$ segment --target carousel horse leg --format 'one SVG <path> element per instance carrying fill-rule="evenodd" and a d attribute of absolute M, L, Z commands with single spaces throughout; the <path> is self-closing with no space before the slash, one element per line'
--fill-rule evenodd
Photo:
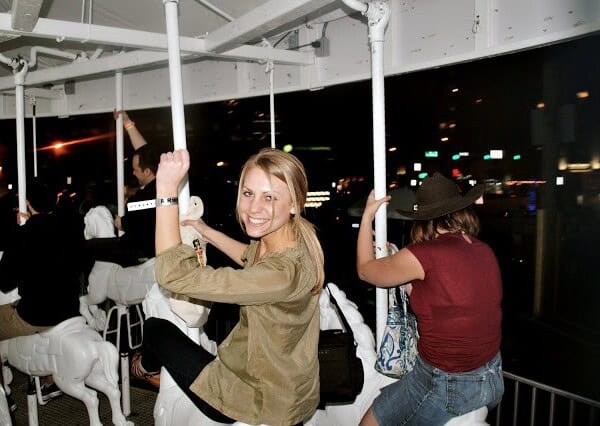
<path fill-rule="evenodd" d="M 128 421 L 121 410 L 120 401 L 120 393 L 118 390 L 118 384 L 109 382 L 104 373 L 103 368 L 99 363 L 96 363 L 92 371 L 85 380 L 85 384 L 102 392 L 106 395 L 110 403 L 112 414 L 112 421 L 115 426 L 122 426 L 133 425 L 133 423 Z"/>
<path fill-rule="evenodd" d="M 68 379 L 64 379 L 56 374 L 54 377 L 55 382 L 60 389 L 67 394 L 82 401 L 85 405 L 87 409 L 90 423 L 90 426 L 102 426 L 98 412 L 99 402 L 97 395 L 95 391 L 86 387 L 83 381 L 78 381 L 78 382 Z"/>
<path fill-rule="evenodd" d="M 6 395 L 10 395 L 11 394 L 11 390 L 9 386 L 12 382 L 13 378 L 12 372 L 6 361 L 2 358 L 2 379 L 3 389 Z M 4 353 L 4 351 L 0 351 L 0 352 Z"/>
<path fill-rule="evenodd" d="M 10 410 L 7 401 L 5 392 L 3 388 L 4 387 L 0 387 L 0 426 L 11 426 L 12 424 Z"/>
<path fill-rule="evenodd" d="M 100 331 L 104 329 L 107 321 L 106 317 L 106 313 L 95 304 L 90 304 L 88 295 L 84 295 L 79 298 L 80 302 L 79 312 L 86 320 L 87 324 L 96 330 Z"/>

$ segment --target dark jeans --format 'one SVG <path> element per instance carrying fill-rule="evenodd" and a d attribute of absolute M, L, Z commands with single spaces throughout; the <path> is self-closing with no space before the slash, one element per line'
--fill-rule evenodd
<path fill-rule="evenodd" d="M 158 371 L 164 366 L 177 384 L 183 391 L 201 411 L 205 415 L 214 421 L 222 423 L 235 423 L 234 419 L 229 418 L 211 406 L 189 389 L 202 370 L 216 357 L 195 343 L 176 326 L 167 320 L 155 318 L 148 318 L 144 324 L 144 339 L 142 349 L 142 365 L 146 371 Z"/>

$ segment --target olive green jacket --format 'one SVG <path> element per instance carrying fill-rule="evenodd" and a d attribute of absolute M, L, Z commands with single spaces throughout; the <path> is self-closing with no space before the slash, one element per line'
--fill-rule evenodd
<path fill-rule="evenodd" d="M 199 267 L 195 250 L 186 245 L 179 245 L 159 254 L 156 261 L 156 277 L 160 285 L 173 292 L 203 300 L 240 304 L 240 320 L 218 349 L 218 357 L 203 370 L 190 388 L 198 396 L 228 417 L 251 424 L 292 425 L 307 420 L 315 411 L 319 401 L 319 366 L 317 352 L 319 333 L 319 310 L 318 295 L 310 292 L 316 281 L 316 274 L 304 243 L 280 253 L 267 255 L 255 262 L 258 243 L 253 241 L 243 254 L 244 269 Z"/>

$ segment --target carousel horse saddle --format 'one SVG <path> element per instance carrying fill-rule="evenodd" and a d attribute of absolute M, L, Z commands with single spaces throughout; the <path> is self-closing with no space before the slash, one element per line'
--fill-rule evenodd
<path fill-rule="evenodd" d="M 67 335 L 84 330 L 87 326 L 84 317 L 77 316 L 66 320 L 51 328 L 43 332 L 31 335 L 15 337 L 8 342 L 13 341 L 13 345 L 8 346 L 12 347 L 21 359 L 26 359 L 31 358 L 34 354 L 57 355 L 62 353 L 61 342 L 63 338 Z"/>
<path fill-rule="evenodd" d="M 486 418 L 489 410 L 485 406 L 462 415 L 454 418 L 447 422 L 444 426 L 478 426 L 489 425 L 486 422 Z"/>
<path fill-rule="evenodd" d="M 96 261 L 89 277 L 88 293 L 93 296 L 97 293 L 101 293 L 105 292 L 105 296 L 109 298 L 118 304 L 125 305 L 131 305 L 139 303 L 144 299 L 149 289 L 155 283 L 154 270 L 155 258 L 151 259 L 139 265 L 127 267 L 123 267 L 117 264 L 108 262 Z"/>

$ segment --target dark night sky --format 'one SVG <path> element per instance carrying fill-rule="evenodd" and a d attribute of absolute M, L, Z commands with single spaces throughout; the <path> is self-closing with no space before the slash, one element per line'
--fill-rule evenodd
<path fill-rule="evenodd" d="M 532 139 L 536 129 L 532 117 L 557 118 L 559 135 L 548 138 L 559 144 L 560 155 L 572 162 L 590 162 L 591 153 L 600 154 L 600 34 L 541 49 L 393 77 L 386 78 L 386 145 L 398 149 L 387 154 L 388 183 L 414 177 L 412 162 L 422 161 L 424 171 L 449 173 L 455 168 L 478 179 L 536 179 L 542 176 L 543 145 Z M 290 143 L 307 168 L 311 190 L 331 189 L 331 182 L 346 176 L 365 176 L 365 183 L 356 186 L 351 199 L 345 198 L 306 213 L 317 225 L 327 258 L 326 269 L 328 280 L 343 283 L 352 300 L 371 300 L 370 288 L 360 283 L 348 261 L 354 258 L 356 231 L 344 213 L 346 205 L 365 195 L 372 186 L 372 126 L 370 81 L 364 81 L 321 89 L 276 95 L 277 147 Z M 241 165 L 249 155 L 270 144 L 267 97 L 186 106 L 187 145 L 192 155 L 191 193 L 201 195 L 206 205 L 206 221 L 221 229 L 238 228 L 233 217 L 236 181 Z M 569 176 L 569 184 L 554 190 L 564 213 L 559 243 L 562 251 L 560 285 L 554 295 L 563 297 L 556 311 L 571 323 L 597 330 L 597 228 L 599 170 Z M 536 217 L 516 202 L 536 203 L 536 188 L 527 187 L 527 196 L 508 194 L 496 198 L 488 195 L 480 215 L 484 224 L 482 238 L 492 246 L 500 260 L 504 283 L 505 327 L 513 326 L 513 334 L 505 329 L 508 343 L 522 329 L 517 319 L 531 314 L 535 270 Z M 50 150 L 39 153 L 40 175 L 65 183 L 65 176 L 73 176 L 76 185 L 91 179 L 115 179 L 114 137 L 106 140 L 67 147 L 60 155 Z M 53 141 L 78 139 L 115 131 L 112 113 L 37 120 L 38 146 L 50 145 Z M 165 108 L 131 112 L 131 117 L 149 142 L 168 149 L 171 145 L 171 109 Z M 598 375 L 563 362 L 568 378 L 559 382 L 554 364 L 548 367 L 547 383 L 598 398 Z M 1 120 L 0 163 L 11 181 L 16 184 L 15 120 Z M 523 343 L 514 343 L 512 356 L 505 357 L 508 367 L 520 368 L 519 361 L 532 356 L 531 364 L 522 363 L 530 374 L 547 356 L 531 350 L 527 334 Z M 504 160 L 484 161 L 481 157 L 491 149 L 505 149 Z M 391 241 L 399 236 L 399 221 L 389 221 Z M 465 150 L 471 154 L 467 160 L 451 161 L 451 155 Z M 360 308 L 367 320 L 374 318 L 373 305 Z M 439 159 L 424 159 L 424 151 L 438 150 Z M 26 119 L 27 145 L 31 144 L 31 119 Z M 569 105 L 574 114 L 563 118 L 560 111 Z M 575 92 L 589 90 L 588 98 L 578 99 Z M 402 165 L 407 168 L 406 178 L 395 174 Z M 560 345 L 551 340 L 549 352 L 555 352 Z M 455 123 L 457 127 L 442 129 L 440 123 Z M 310 147 L 331 147 L 328 151 L 306 149 Z M 535 107 L 542 100 L 547 105 L 542 111 Z M 216 167 L 217 160 L 227 162 L 225 167 Z M 513 162 L 512 155 L 521 154 L 521 160 Z M 126 163 L 126 176 L 130 176 L 130 165 Z M 513 353 L 522 346 L 523 354 Z"/>
<path fill-rule="evenodd" d="M 598 115 L 599 98 L 594 89 L 599 87 L 600 61 L 597 54 L 600 37 L 595 36 L 547 48 L 394 77 L 386 78 L 386 129 L 387 147 L 396 146 L 399 150 L 388 154 L 388 181 L 394 181 L 397 168 L 405 165 L 410 172 L 414 160 L 423 162 L 425 171 L 439 170 L 449 175 L 452 168 L 459 167 L 464 174 L 472 173 L 477 179 L 490 178 L 502 179 L 507 173 L 514 177 L 529 178 L 539 173 L 539 153 L 531 141 L 530 114 L 548 90 L 544 85 L 555 84 L 558 88 L 553 89 L 561 103 L 579 103 L 580 115 Z M 277 145 L 291 144 L 296 148 L 294 152 L 305 162 L 315 190 L 320 189 L 339 177 L 350 175 L 362 175 L 372 180 L 372 126 L 370 81 L 328 87 L 319 91 L 306 91 L 276 95 Z M 192 177 L 236 176 L 243 161 L 248 155 L 269 144 L 268 97 L 240 99 L 235 104 L 219 102 L 186 106 L 187 143 L 192 155 Z M 60 180 L 69 174 L 79 181 L 104 176 L 114 176 L 114 140 L 105 140 L 66 148 L 60 156 L 50 150 L 39 154 L 40 174 L 57 175 Z M 61 119 L 43 118 L 37 120 L 39 147 L 57 140 L 72 140 L 114 131 L 112 115 L 107 113 Z M 153 110 L 132 111 L 131 116 L 149 141 L 169 148 L 171 141 L 170 109 L 162 108 Z M 2 120 L 0 125 L 4 131 L 0 147 L 0 159 L 6 174 L 14 176 L 14 120 Z M 496 162 L 483 164 L 480 158 L 490 149 L 505 149 L 508 156 L 518 153 L 522 155 L 521 163 Z M 559 68 L 557 81 L 544 79 L 544 66 L 550 63 Z M 448 158 L 460 151 L 470 151 L 472 159 L 453 162 Z M 426 150 L 439 150 L 440 159 L 424 161 L 423 155 Z M 591 97 L 581 101 L 575 100 L 574 93 L 583 89 L 591 90 Z M 331 151 L 310 151 L 302 148 L 328 145 Z M 26 121 L 28 143 L 31 143 L 31 119 Z M 228 167 L 216 171 L 216 161 L 227 161 Z M 440 129 L 440 123 L 456 123 L 453 129 Z M 450 137 L 448 142 L 439 141 L 442 136 Z"/>

